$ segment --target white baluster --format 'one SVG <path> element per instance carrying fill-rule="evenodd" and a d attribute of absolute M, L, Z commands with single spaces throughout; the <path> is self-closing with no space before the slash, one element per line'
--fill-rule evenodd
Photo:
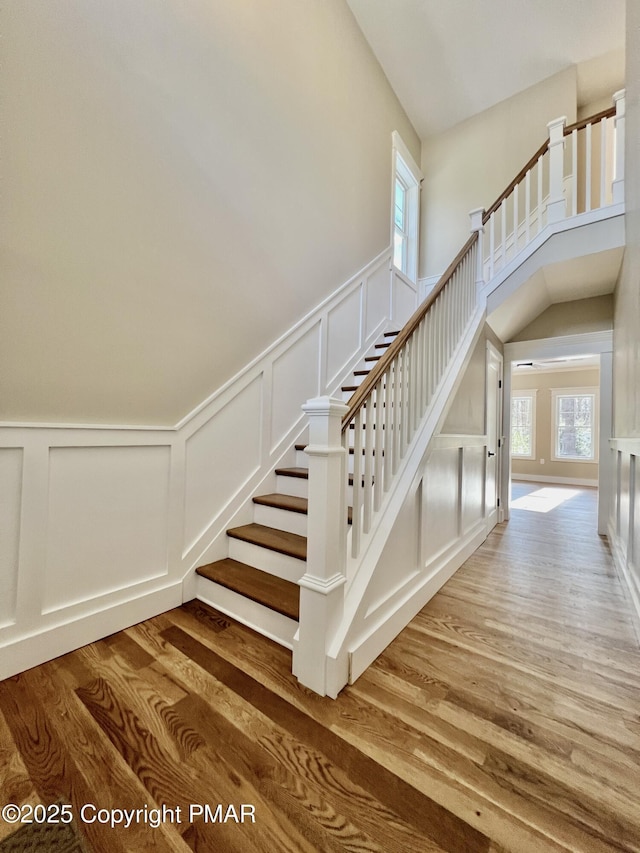
<path fill-rule="evenodd" d="M 483 260 L 484 254 L 483 248 L 484 240 L 484 226 L 483 224 L 484 208 L 476 208 L 470 212 L 471 232 L 476 232 L 478 236 L 476 243 L 476 264 L 473 272 L 475 279 L 475 288 L 479 291 L 484 287 L 484 264 Z M 490 242 L 491 260 L 493 257 L 493 234 L 492 230 L 493 218 L 490 218 Z M 492 260 L 490 266 L 490 274 L 493 275 Z"/>
<path fill-rule="evenodd" d="M 506 199 L 504 199 L 500 207 L 501 215 L 501 261 L 502 259 L 501 268 L 503 268 L 506 264 L 507 239 L 506 226 Z"/>
<path fill-rule="evenodd" d="M 383 447 L 384 431 L 383 427 L 384 421 L 384 408 L 383 404 L 384 396 L 384 377 L 375 385 L 375 390 L 372 396 L 372 410 L 369 414 L 374 422 L 375 430 L 375 454 L 374 477 L 373 490 L 374 488 L 374 511 L 378 511 L 381 505 L 383 492 Z"/>
<path fill-rule="evenodd" d="M 590 211 L 592 206 L 592 191 L 591 187 L 592 181 L 592 126 L 590 122 L 585 128 L 586 144 L 586 160 L 585 167 L 586 171 L 585 180 L 585 211 Z"/>
<path fill-rule="evenodd" d="M 562 220 L 566 217 L 566 202 L 563 192 L 564 162 L 564 128 L 566 121 L 566 117 L 562 117 L 548 123 L 549 135 L 549 200 L 547 204 L 547 224 Z"/>
<path fill-rule="evenodd" d="M 577 129 L 574 129 L 571 134 L 572 144 L 572 180 L 571 184 L 572 200 L 572 207 L 571 211 L 572 215 L 577 215 L 578 181 L 578 156 L 577 139 L 578 133 Z"/>
<path fill-rule="evenodd" d="M 525 178 L 525 245 L 528 245 L 530 238 L 530 225 L 531 203 L 531 170 L 527 170 Z"/>
<path fill-rule="evenodd" d="M 625 89 L 615 92 L 613 98 L 616 109 L 616 113 L 614 121 L 615 133 L 615 167 L 614 178 L 612 187 L 614 204 L 624 202 L 625 146 L 625 120 L 626 106 Z"/>
<path fill-rule="evenodd" d="M 518 251 L 518 218 L 519 196 L 519 185 L 516 185 L 513 192 L 513 256 L 514 258 Z"/>
<path fill-rule="evenodd" d="M 363 527 L 363 533 L 368 533 L 371 526 L 373 502 L 373 467 L 375 459 L 375 439 L 373 429 L 373 415 L 370 409 L 369 405 L 365 405 L 362 410 L 365 418 L 364 439 L 364 475 L 363 496 L 364 504 Z M 369 400 L 372 405 L 373 401 L 371 396 Z"/>
<path fill-rule="evenodd" d="M 537 160 L 537 226 L 536 235 L 542 230 L 542 209 L 543 187 L 543 174 L 544 154 Z"/>
<path fill-rule="evenodd" d="M 607 119 L 605 118 L 600 121 L 601 128 L 600 141 L 601 141 L 600 174 L 600 191 L 599 206 L 603 207 L 607 204 L 606 195 L 606 177 L 607 140 L 606 136 L 607 130 Z"/>
<path fill-rule="evenodd" d="M 356 559 L 359 553 L 362 518 L 363 486 L 362 479 L 362 447 L 363 433 L 362 408 L 356 414 L 354 420 L 352 491 L 352 557 Z"/>

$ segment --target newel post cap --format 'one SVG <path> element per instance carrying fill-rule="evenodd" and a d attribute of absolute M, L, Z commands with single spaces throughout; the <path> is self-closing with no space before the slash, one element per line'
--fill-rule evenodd
<path fill-rule="evenodd" d="M 327 396 L 312 398 L 302 405 L 302 410 L 310 416 L 322 416 L 339 415 L 340 417 L 346 413 L 348 406 L 341 400 Z"/>
<path fill-rule="evenodd" d="M 473 232 L 480 231 L 484 230 L 483 219 L 485 211 L 483 207 L 481 207 L 470 211 L 469 213 L 471 224 L 471 231 Z"/>

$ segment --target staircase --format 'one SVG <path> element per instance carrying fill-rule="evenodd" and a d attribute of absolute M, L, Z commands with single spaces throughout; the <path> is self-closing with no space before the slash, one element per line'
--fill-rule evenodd
<path fill-rule="evenodd" d="M 253 497 L 253 522 L 226 530 L 229 556 L 197 568 L 197 597 L 291 649 L 299 621 L 300 578 L 305 572 L 307 554 L 308 470 L 304 442 L 295 445 L 295 466 L 276 468 L 276 491 Z M 397 330 L 385 333 L 341 388 L 343 399 L 348 401 L 398 334 Z M 351 523 L 352 509 L 347 507 L 347 522 Z"/>
<path fill-rule="evenodd" d="M 345 404 L 326 396 L 308 400 L 302 407 L 308 418 L 308 442 L 292 447 L 292 466 L 275 470 L 276 491 L 253 497 L 253 522 L 227 530 L 227 557 L 197 569 L 197 597 L 293 650 L 293 671 L 300 683 L 321 695 L 336 696 L 346 683 L 355 680 L 482 541 L 496 515 L 486 501 L 487 459 L 496 455 L 487 435 L 478 435 L 469 447 L 470 481 L 481 485 L 471 517 L 463 515 L 465 447 L 456 448 L 441 468 L 428 469 L 442 439 L 460 438 L 440 435 L 450 403 L 482 333 L 489 299 L 509 278 L 554 235 L 620 214 L 624 196 L 624 93 L 616 93 L 616 106 L 567 127 L 563 118 L 549 124 L 549 138 L 486 212 L 482 209 L 471 212 L 471 237 L 400 332 L 386 332 L 341 388 Z M 445 519 L 434 512 L 433 484 L 442 482 L 442 470 L 458 490 Z M 601 139 L 599 180 L 593 181 L 591 139 Z M 399 556 L 388 556 L 390 542 Z M 411 539 L 413 552 L 401 547 Z M 583 139 L 587 157 L 580 154 Z"/>

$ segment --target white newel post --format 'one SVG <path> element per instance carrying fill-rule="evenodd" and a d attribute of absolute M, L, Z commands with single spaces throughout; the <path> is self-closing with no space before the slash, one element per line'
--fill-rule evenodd
<path fill-rule="evenodd" d="M 308 401 L 302 408 L 309 418 L 309 443 L 305 451 L 309 458 L 307 555 L 306 572 L 300 580 L 300 617 L 294 672 L 300 682 L 321 695 L 337 695 L 337 691 L 346 683 L 348 672 L 344 676 L 344 681 L 341 685 L 328 684 L 327 651 L 331 638 L 343 615 L 346 559 L 346 537 L 347 515 L 345 488 L 346 478 L 346 452 L 342 445 L 342 418 L 348 408 L 342 401 L 328 397 L 319 397 Z"/>
<path fill-rule="evenodd" d="M 476 299 L 485 285 L 484 277 L 484 227 L 483 222 L 484 208 L 478 208 L 473 210 L 469 213 L 471 224 L 471 233 L 476 232 L 478 236 L 477 245 L 477 258 L 475 278 L 476 288 Z"/>
<path fill-rule="evenodd" d="M 613 199 L 613 204 L 617 203 L 624 202 L 624 183 L 625 161 L 625 120 L 626 104 L 625 91 L 624 89 L 617 92 L 613 95 L 613 99 L 616 110 L 614 121 L 615 131 L 615 174 L 612 187 Z"/>
<path fill-rule="evenodd" d="M 564 129 L 567 117 L 563 116 L 551 122 L 547 125 L 549 132 L 549 199 L 547 205 L 547 224 L 566 219 L 566 202 L 563 191 L 564 169 Z"/>

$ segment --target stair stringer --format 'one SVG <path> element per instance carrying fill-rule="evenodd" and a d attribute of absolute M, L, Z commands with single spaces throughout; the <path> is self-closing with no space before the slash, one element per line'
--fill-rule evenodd
<path fill-rule="evenodd" d="M 369 647 L 376 650 L 367 663 L 359 663 L 357 670 L 352 669 L 352 650 L 357 638 L 357 628 L 363 617 L 367 606 L 367 593 L 373 580 L 382 554 L 396 523 L 406 497 L 419 481 L 433 440 L 441 429 L 475 347 L 483 330 L 486 317 L 486 300 L 481 298 L 469 323 L 456 348 L 428 410 L 423 419 L 380 509 L 377 523 L 370 533 L 364 536 L 358 561 L 347 558 L 347 578 L 342 619 L 336 631 L 327 644 L 328 650 L 325 661 L 327 694 L 334 699 L 347 683 L 352 683 L 402 629 L 437 590 L 430 591 L 423 601 L 418 589 L 412 595 L 417 595 L 415 610 L 393 607 L 392 612 L 379 620 L 374 637 L 370 638 Z M 396 613 L 401 613 L 401 623 L 393 618 Z M 297 646 L 294 637 L 294 670 Z M 393 590 L 389 598 L 396 598 L 397 590 Z M 389 626 L 394 633 L 389 634 Z"/>

